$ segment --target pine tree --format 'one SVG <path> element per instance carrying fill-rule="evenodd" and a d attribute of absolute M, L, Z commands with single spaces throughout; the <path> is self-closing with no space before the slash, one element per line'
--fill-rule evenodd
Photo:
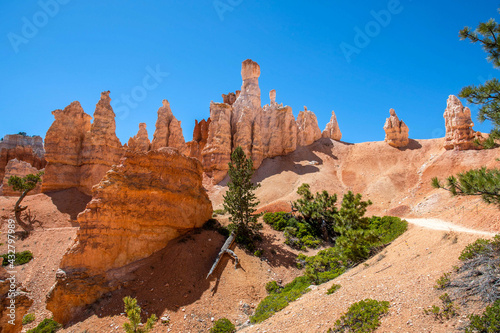
<path fill-rule="evenodd" d="M 492 148 L 498 145 L 494 142 L 500 138 L 500 82 L 496 77 L 478 86 L 472 85 L 465 87 L 460 91 L 459 96 L 467 99 L 468 103 L 476 104 L 481 106 L 479 110 L 478 118 L 480 122 L 487 120 L 492 121 L 494 127 L 491 132 L 488 140 L 481 144 L 486 148 Z M 495 68 L 500 68 L 500 26 L 493 18 L 486 22 L 480 23 L 477 28 L 473 31 L 468 26 L 460 31 L 459 35 L 462 40 L 469 39 L 473 44 L 478 43 L 482 44 L 483 50 L 488 54 L 487 59 L 491 62 Z"/>
<path fill-rule="evenodd" d="M 153 327 L 157 319 L 156 315 L 153 314 L 148 318 L 146 323 L 142 329 L 141 326 L 141 308 L 137 304 L 137 300 L 128 296 L 123 298 L 124 304 L 124 309 L 127 316 L 130 322 L 123 325 L 124 329 L 126 333 L 146 333 L 150 331 Z"/>
<path fill-rule="evenodd" d="M 292 208 L 296 210 L 302 217 L 315 231 L 317 236 L 321 237 L 325 240 L 329 240 L 329 238 L 335 236 L 334 227 L 335 221 L 338 211 L 335 205 L 337 201 L 337 194 L 330 195 L 327 191 L 317 192 L 315 196 L 311 193 L 309 184 L 305 183 L 298 188 L 297 192 L 301 197 L 301 198 L 292 203 Z"/>
<path fill-rule="evenodd" d="M 336 246 L 342 249 L 344 254 L 353 264 L 369 257 L 372 245 L 378 238 L 373 230 L 370 229 L 370 218 L 364 216 L 368 206 L 372 204 L 371 200 L 365 201 L 362 200 L 362 195 L 358 193 L 355 195 L 350 191 L 344 195 L 336 220 L 335 231 L 340 235 L 336 240 Z"/>
<path fill-rule="evenodd" d="M 228 190 L 224 196 L 224 208 L 226 212 L 230 214 L 230 220 L 232 224 L 229 229 L 236 234 L 236 241 L 241 244 L 251 245 L 256 235 L 256 231 L 262 228 L 261 224 L 257 222 L 259 214 L 254 214 L 256 210 L 255 208 L 259 203 L 254 192 L 261 184 L 254 185 L 251 179 L 254 172 L 252 158 L 247 158 L 241 147 L 238 146 L 231 155 L 231 160 L 228 173 L 230 180 L 228 184 Z"/>
<path fill-rule="evenodd" d="M 22 192 L 14 207 L 14 212 L 17 224 L 23 228 L 27 235 L 34 229 L 32 223 L 26 223 L 22 221 L 21 216 L 22 212 L 26 210 L 29 206 L 21 206 L 21 202 L 27 195 L 31 191 L 40 183 L 43 172 L 40 172 L 36 174 L 29 174 L 21 178 L 21 177 L 13 175 L 8 180 L 8 185 L 12 187 L 14 191 Z"/>
<path fill-rule="evenodd" d="M 448 190 L 454 195 L 477 195 L 482 197 L 483 201 L 489 204 L 495 204 L 500 208 L 500 169 L 488 169 L 484 167 L 483 168 L 470 170 L 457 175 L 457 177 L 453 176 L 448 177 L 446 186 L 440 183 L 437 177 L 432 179 L 432 186 L 435 188 L 440 188 Z"/>

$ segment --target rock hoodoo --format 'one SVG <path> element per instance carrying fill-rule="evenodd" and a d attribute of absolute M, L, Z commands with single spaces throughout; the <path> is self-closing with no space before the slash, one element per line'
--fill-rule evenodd
<path fill-rule="evenodd" d="M 287 154 L 294 151 L 297 146 L 297 124 L 291 107 L 276 103 L 276 90 L 270 90 L 270 104 L 263 107 L 261 128 L 263 147 L 263 153 L 265 158 L 278 156 Z"/>
<path fill-rule="evenodd" d="M 115 165 L 93 189 L 93 199 L 78 217 L 80 226 L 75 243 L 63 257 L 57 276 L 57 280 L 48 297 L 47 308 L 52 311 L 56 322 L 67 323 L 81 310 L 95 301 L 105 293 L 118 288 L 117 281 L 125 279 L 133 262 L 147 257 L 166 246 L 169 241 L 195 228 L 200 227 L 212 216 L 212 205 L 202 185 L 202 166 L 198 160 L 184 156 L 173 148 L 160 148 L 159 150 L 142 153 L 128 151 L 120 165 Z"/>
<path fill-rule="evenodd" d="M 304 110 L 299 112 L 297 119 L 298 132 L 297 145 L 302 146 L 307 146 L 320 139 L 322 135 L 321 131 L 319 128 L 316 116 L 312 111 L 307 110 L 307 107 L 304 106 Z"/>
<path fill-rule="evenodd" d="M 326 138 L 330 138 L 337 141 L 340 141 L 342 137 L 342 134 L 339 127 L 336 116 L 334 111 L 332 111 L 332 115 L 330 121 L 326 126 L 324 131 L 322 133 L 322 137 Z"/>
<path fill-rule="evenodd" d="M 37 174 L 40 170 L 34 167 L 28 162 L 20 161 L 16 159 L 11 159 L 8 163 L 5 169 L 5 175 L 3 179 L 2 190 L 0 194 L 4 196 L 19 196 L 20 192 L 13 190 L 8 184 L 8 180 L 12 175 L 23 177 L 29 174 Z M 41 186 L 42 185 L 38 184 L 35 189 L 31 190 L 28 194 L 29 195 L 37 194 L 41 192 Z"/>
<path fill-rule="evenodd" d="M 478 149 L 474 142 L 477 139 L 481 139 L 481 134 L 472 129 L 474 125 L 471 119 L 471 112 L 468 107 L 464 107 L 458 98 L 454 95 L 450 95 L 447 101 L 447 106 L 444 113 L 446 131 L 444 148 L 448 150 L 454 149 L 459 150 Z"/>
<path fill-rule="evenodd" d="M 211 120 L 209 117 L 208 120 L 203 119 L 199 122 L 195 119 L 195 126 L 193 132 L 193 140 L 187 143 L 189 151 L 189 156 L 196 158 L 202 162 L 202 155 L 201 153 L 205 146 L 207 142 L 208 138 L 209 127 Z"/>
<path fill-rule="evenodd" d="M 147 127 L 145 123 L 140 123 L 139 126 L 139 130 L 137 134 L 133 137 L 129 139 L 128 144 L 128 148 L 131 150 L 139 152 L 146 152 L 150 150 L 150 141 L 148 137 L 148 133 L 146 127 Z"/>
<path fill-rule="evenodd" d="M 396 113 L 394 109 L 390 109 L 390 117 L 386 119 L 384 127 L 385 133 L 385 141 L 390 145 L 397 148 L 403 147 L 408 145 L 409 141 L 408 132 L 409 134 L 409 129 L 405 123 L 397 117 Z"/>
<path fill-rule="evenodd" d="M 251 157 L 255 168 L 259 167 L 265 158 L 288 154 L 294 151 L 298 145 L 308 145 L 321 138 L 322 134 L 318 126 L 317 119 L 313 112 L 306 110 L 300 112 L 297 120 L 294 118 L 291 107 L 276 103 L 276 90 L 270 90 L 270 104 L 261 108 L 261 92 L 259 86 L 260 66 L 255 62 L 247 58 L 242 64 L 241 76 L 243 81 L 241 90 L 235 93 L 223 94 L 223 103 L 210 103 L 210 116 L 211 122 L 208 127 L 208 135 L 207 142 L 201 153 L 201 159 L 206 173 L 216 183 L 220 182 L 227 173 L 231 152 L 238 146 L 242 147 L 246 155 Z M 341 135 L 333 113 L 332 119 L 324 134 L 339 139 Z M 191 156 L 196 156 L 196 147 L 191 149 Z"/>
<path fill-rule="evenodd" d="M 188 154 L 188 149 L 183 134 L 180 121 L 175 118 L 171 110 L 168 100 L 163 100 L 163 106 L 158 109 L 158 118 L 156 123 L 156 127 L 151 145 L 151 150 L 156 150 L 163 147 L 170 147 L 177 148 L 182 154 Z"/>
<path fill-rule="evenodd" d="M 44 182 L 42 184 L 42 191 L 45 192 L 75 187 L 87 194 L 91 193 L 92 186 L 98 183 L 111 166 L 119 162 L 124 150 L 115 133 L 115 115 L 110 103 L 109 91 L 101 93 L 101 100 L 97 103 L 93 123 L 90 123 L 91 117 L 85 113 L 79 102 L 73 102 L 63 110 L 56 110 L 52 112 L 55 120 L 47 132 L 45 141 L 46 157 L 48 164 L 45 170 Z"/>
<path fill-rule="evenodd" d="M 246 155 L 251 157 L 255 168 L 259 167 L 264 157 L 262 137 L 261 132 L 262 112 L 260 92 L 258 81 L 260 74 L 260 66 L 255 62 L 247 58 L 242 64 L 241 74 L 243 82 L 241 92 L 235 94 L 236 100 L 232 103 L 232 94 L 223 95 L 223 101 L 228 103 L 210 103 L 210 116 L 211 122 L 209 126 L 207 142 L 201 154 L 205 172 L 217 183 L 221 181 L 226 175 L 228 168 L 227 164 L 230 160 L 230 154 L 235 147 L 241 146 Z"/>
<path fill-rule="evenodd" d="M 101 93 L 101 98 L 96 107 L 94 114 L 94 119 L 90 129 L 86 134 L 82 145 L 81 160 L 82 164 L 81 166 L 80 187 L 84 193 L 90 195 L 92 187 L 99 182 L 104 175 L 113 165 L 118 163 L 123 154 L 123 148 L 120 141 L 116 135 L 115 114 L 110 104 L 111 100 L 109 96 L 109 91 Z"/>
<path fill-rule="evenodd" d="M 228 164 L 232 150 L 231 121 L 231 117 L 232 109 L 231 105 L 223 103 L 217 103 L 211 102 L 210 107 L 210 121 L 207 142 L 202 152 L 202 162 L 205 173 L 216 183 L 220 182 L 226 175 L 228 168 Z"/>
<path fill-rule="evenodd" d="M 45 169 L 44 179 L 42 185 L 42 191 L 45 192 L 75 187 L 80 188 L 80 182 L 81 152 L 85 135 L 90 129 L 91 125 L 90 121 L 92 117 L 85 113 L 79 102 L 75 101 L 62 110 L 59 109 L 52 112 L 55 118 L 54 121 L 48 130 L 45 137 L 45 156 L 48 163 Z"/>
<path fill-rule="evenodd" d="M 241 74 L 243 82 L 240 94 L 232 106 L 233 107 L 231 120 L 232 146 L 234 148 L 241 146 L 246 155 L 251 157 L 255 168 L 258 168 L 264 159 L 263 152 L 263 147 L 261 133 L 261 123 L 262 111 L 260 90 L 258 80 L 260 76 L 260 66 L 254 61 L 247 59 L 242 64 Z"/>

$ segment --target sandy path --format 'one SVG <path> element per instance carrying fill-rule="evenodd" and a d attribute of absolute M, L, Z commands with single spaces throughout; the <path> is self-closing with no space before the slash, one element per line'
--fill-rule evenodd
<path fill-rule="evenodd" d="M 434 218 L 406 218 L 405 220 L 412 224 L 425 228 L 436 230 L 449 231 L 453 231 L 467 233 L 484 235 L 493 237 L 496 234 L 488 232 L 477 230 L 472 229 L 461 226 L 442 220 Z"/>

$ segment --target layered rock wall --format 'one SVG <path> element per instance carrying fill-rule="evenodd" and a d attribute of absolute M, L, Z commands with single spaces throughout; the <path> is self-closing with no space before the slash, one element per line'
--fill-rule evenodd
<path fill-rule="evenodd" d="M 454 149 L 459 150 L 477 149 L 479 147 L 473 142 L 477 139 L 481 139 L 481 134 L 472 129 L 474 125 L 471 119 L 471 112 L 468 107 L 464 107 L 458 98 L 454 95 L 450 95 L 447 101 L 447 106 L 444 113 L 446 131 L 444 148 L 448 150 Z"/>
<path fill-rule="evenodd" d="M 409 129 L 405 123 L 401 120 L 397 116 L 394 109 L 390 109 L 390 117 L 386 119 L 384 127 L 385 135 L 385 142 L 394 147 L 399 148 L 406 146 L 409 142 L 409 138 L 408 133 L 409 133 Z"/>
<path fill-rule="evenodd" d="M 0 179 L 3 179 L 5 175 L 5 169 L 7 165 L 10 160 L 15 159 L 29 163 L 30 165 L 39 170 L 44 168 L 46 164 L 46 161 L 44 157 L 39 157 L 34 151 L 32 146 L 17 146 L 13 148 L 4 148 L 0 150 Z"/>
<path fill-rule="evenodd" d="M 12 176 L 17 176 L 21 178 L 29 174 L 36 174 L 41 171 L 44 171 L 38 169 L 34 167 L 28 162 L 20 161 L 16 159 L 11 159 L 8 163 L 5 169 L 5 174 L 2 185 L 1 195 L 6 196 L 19 196 L 20 192 L 13 190 L 8 184 L 8 179 Z M 41 192 L 41 184 L 39 183 L 35 188 L 27 194 L 30 195 L 37 194 Z"/>
<path fill-rule="evenodd" d="M 172 148 L 163 148 L 146 153 L 127 152 L 122 164 L 113 167 L 93 190 L 93 199 L 78 217 L 80 227 L 75 244 L 63 257 L 57 277 L 57 282 L 49 294 L 47 308 L 52 311 L 56 322 L 67 323 L 81 310 L 98 299 L 101 295 L 118 287 L 116 283 L 127 272 L 127 265 L 144 258 L 165 247 L 169 241 L 195 228 L 201 227 L 212 215 L 212 205 L 202 185 L 202 166 L 198 160 L 184 156 Z"/>
<path fill-rule="evenodd" d="M 45 154 L 44 149 L 43 141 L 42 137 L 38 136 L 28 136 L 20 134 L 15 134 L 13 135 L 5 135 L 0 142 L 0 150 L 7 149 L 13 149 L 20 146 L 26 147 L 27 146 L 32 148 L 33 154 L 37 156 L 38 158 L 43 159 Z"/>

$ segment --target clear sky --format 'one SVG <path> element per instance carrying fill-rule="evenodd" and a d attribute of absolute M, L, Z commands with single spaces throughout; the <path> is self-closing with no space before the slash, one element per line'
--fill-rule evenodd
<path fill-rule="evenodd" d="M 235 0 L 171 1 L 91 0 L 1 0 L 0 5 L 0 92 L 0 136 L 22 131 L 43 136 L 53 121 L 51 111 L 63 108 L 75 100 L 79 100 L 87 114 L 92 115 L 102 91 L 109 90 L 117 118 L 117 134 L 123 143 L 137 133 L 139 122 L 146 122 L 152 139 L 158 109 L 164 99 L 169 99 L 174 115 L 181 121 L 186 141 L 191 140 L 194 120 L 208 117 L 210 100 L 222 102 L 221 94 L 241 89 L 241 62 L 249 57 L 261 65 L 260 85 L 263 105 L 269 103 L 268 90 L 277 89 L 277 102 L 292 106 L 295 115 L 306 106 L 316 114 L 322 130 L 334 109 L 345 141 L 353 143 L 384 140 L 383 126 L 391 107 L 409 127 L 410 138 L 419 139 L 443 137 L 445 132 L 443 115 L 448 95 L 457 94 L 463 86 L 483 83 L 486 79 L 498 76 L 479 45 L 459 40 L 457 32 L 465 26 L 476 27 L 478 23 L 493 17 L 497 18 L 498 1 L 442 0 L 360 0 L 356 1 L 324 0 L 309 1 Z M 477 108 L 471 107 L 476 130 L 490 131 L 490 124 L 476 122 Z"/>

